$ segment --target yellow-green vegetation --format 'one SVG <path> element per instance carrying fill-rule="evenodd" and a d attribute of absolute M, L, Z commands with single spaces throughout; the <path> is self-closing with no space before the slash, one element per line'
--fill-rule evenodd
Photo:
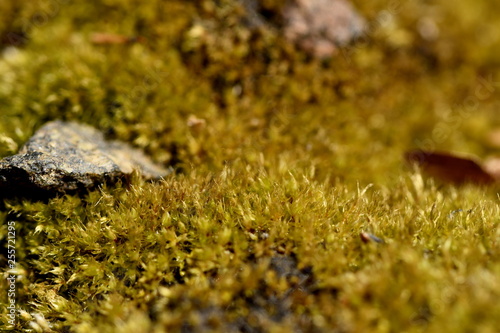
<path fill-rule="evenodd" d="M 286 1 L 261 1 L 261 13 L 273 23 L 266 27 L 250 28 L 241 21 L 245 13 L 238 1 L 167 1 L 109 0 L 105 1 L 9 0 L 0 2 L 0 35 L 4 41 L 0 65 L 0 157 L 11 155 L 45 122 L 55 119 L 76 120 L 102 129 L 108 136 L 141 147 L 157 161 L 171 166 L 177 171 L 160 182 L 146 183 L 136 174 L 129 183 L 103 187 L 87 193 L 53 198 L 44 202 L 7 198 L 0 209 L 2 249 L 1 303 L 7 304 L 8 275 L 17 275 L 15 332 L 205 332 L 209 331 L 290 332 L 497 332 L 500 328 L 500 210 L 495 189 L 444 186 L 424 178 L 402 163 L 402 152 L 414 147 L 463 151 L 483 156 L 496 152 L 485 140 L 485 133 L 500 125 L 498 115 L 500 80 L 500 4 L 494 1 L 356 1 L 356 6 L 370 25 L 365 36 L 329 60 L 315 60 L 286 42 L 280 34 L 279 12 Z M 141 43 L 95 45 L 90 39 L 95 32 L 145 37 Z M 7 265 L 8 224 L 15 221 L 16 268 L 11 271 Z M 362 241 L 360 233 L 374 234 L 385 242 Z M 12 328 L 3 305 L 0 328 Z"/>

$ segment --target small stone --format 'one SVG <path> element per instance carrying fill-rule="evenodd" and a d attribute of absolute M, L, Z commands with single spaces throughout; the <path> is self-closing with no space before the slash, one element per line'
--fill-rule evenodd
<path fill-rule="evenodd" d="M 324 58 L 329 57 L 337 53 L 339 48 L 348 44 L 357 38 L 365 31 L 366 27 L 365 21 L 355 10 L 351 3 L 345 0 L 295 0 L 289 2 L 284 11 L 285 28 L 284 30 L 286 38 L 296 43 L 307 52 L 319 58 Z"/>
<path fill-rule="evenodd" d="M 50 192 L 57 193 L 74 191 L 87 188 L 92 188 L 104 183 L 113 183 L 130 175 L 134 170 L 138 170 L 146 179 L 158 179 L 168 174 L 168 169 L 156 164 L 140 150 L 134 148 L 123 142 L 106 140 L 103 134 L 93 127 L 73 122 L 53 121 L 41 127 L 28 141 L 16 155 L 7 157 L 0 161 L 0 192 L 4 197 L 13 194 L 27 196 L 34 194 Z"/>
<path fill-rule="evenodd" d="M 206 126 L 206 120 L 202 118 L 199 118 L 194 115 L 190 115 L 188 118 L 187 122 L 187 126 L 194 132 L 198 132 L 197 133 L 204 129 Z"/>
<path fill-rule="evenodd" d="M 361 232 L 360 235 L 361 240 L 365 243 L 375 242 L 376 243 L 384 243 L 384 240 L 372 234 L 365 232 Z"/>

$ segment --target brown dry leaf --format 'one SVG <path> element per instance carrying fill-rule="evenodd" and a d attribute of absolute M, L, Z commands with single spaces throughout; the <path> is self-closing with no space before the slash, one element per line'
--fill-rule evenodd
<path fill-rule="evenodd" d="M 90 41 L 95 44 L 101 44 L 99 45 L 110 44 L 126 44 L 131 43 L 140 42 L 144 41 L 142 37 L 134 37 L 116 34 L 108 33 L 93 33 L 90 38 Z"/>
<path fill-rule="evenodd" d="M 498 178 L 487 169 L 480 164 L 475 157 L 463 157 L 453 153 L 417 150 L 406 152 L 405 158 L 408 163 L 415 165 L 421 168 L 423 172 L 442 181 L 458 185 L 468 183 L 472 183 L 480 185 L 489 185 L 495 183 Z M 498 168 L 500 160 L 497 165 Z"/>

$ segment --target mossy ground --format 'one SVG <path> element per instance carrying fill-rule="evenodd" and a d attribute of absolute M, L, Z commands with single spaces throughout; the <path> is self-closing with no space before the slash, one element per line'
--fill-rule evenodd
<path fill-rule="evenodd" d="M 253 31 L 241 23 L 242 8 L 233 1 L 62 1 L 16 1 L 0 2 L 0 34 L 3 40 L 21 44 L 17 49 L 5 48 L 0 64 L 0 157 L 12 155 L 44 122 L 55 119 L 76 120 L 93 125 L 111 136 L 142 148 L 158 162 L 172 165 L 177 171 L 159 183 L 145 183 L 136 175 L 128 185 L 109 186 L 80 196 L 65 196 L 38 203 L 14 198 L 4 201 L 0 239 L 7 244 L 7 221 L 16 221 L 17 293 L 17 331 L 106 332 L 218 331 L 459 332 L 497 332 L 500 328 L 500 218 L 497 192 L 495 188 L 453 187 L 439 185 L 403 165 L 402 152 L 413 147 L 464 151 L 484 156 L 496 151 L 486 143 L 485 133 L 499 125 L 500 5 L 493 1 L 478 2 L 356 1 L 357 6 L 371 25 L 365 37 L 330 60 L 314 60 L 284 41 L 275 25 Z M 121 45 L 93 45 L 90 40 L 93 31 L 144 36 L 145 42 Z M 264 15 L 274 19 L 284 1 L 262 1 Z M 384 243 L 363 243 L 359 236 L 364 231 L 384 239 Z M 274 266 L 279 259 L 292 265 L 283 275 Z M 205 124 L 187 126 L 191 115 L 205 120 Z M 0 262 L 7 268 L 6 244 Z M 7 291 L 7 279 L 1 278 L 0 287 Z M 8 328 L 8 317 L 2 316 L 1 326 Z M 6 304 L 8 293 L 1 292 L 2 303 Z"/>

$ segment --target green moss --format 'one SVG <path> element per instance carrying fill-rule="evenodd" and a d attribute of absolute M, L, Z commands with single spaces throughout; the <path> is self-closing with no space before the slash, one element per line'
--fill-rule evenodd
<path fill-rule="evenodd" d="M 19 35 L 25 43 L 17 48 L 4 48 L 0 64 L 0 158 L 14 153 L 44 122 L 54 119 L 69 119 L 91 124 L 110 136 L 143 148 L 159 162 L 172 165 L 178 172 L 158 183 L 145 183 L 136 174 L 129 184 L 106 187 L 79 196 L 65 196 L 41 202 L 7 199 L 0 213 L 0 239 L 6 244 L 9 221 L 16 221 L 18 331 L 119 332 L 208 331 L 314 331 L 441 332 L 496 331 L 499 326 L 500 266 L 497 188 L 451 188 L 437 184 L 402 166 L 402 151 L 414 147 L 464 151 L 481 155 L 494 152 L 484 144 L 484 133 L 497 126 L 499 29 L 497 4 L 466 1 L 457 4 L 438 0 L 433 6 L 407 1 L 394 8 L 381 0 L 356 4 L 371 26 L 359 43 L 341 49 L 339 55 L 329 60 L 314 60 L 283 40 L 277 24 L 252 30 L 241 23 L 245 8 L 234 1 L 154 1 L 54 2 L 2 1 L 0 36 Z M 94 31 L 145 37 L 142 43 L 97 46 L 90 41 Z M 277 19 L 284 1 L 262 1 L 263 16 Z M 433 21 L 439 29 L 438 39 L 424 39 L 418 28 Z M 384 239 L 384 243 L 363 243 L 360 236 L 363 231 Z M 205 120 L 198 125 L 189 125 L 190 115 Z M 3 268 L 7 266 L 6 250 L 0 257 Z M 1 278 L 0 287 L 7 291 L 7 279 Z M 0 325 L 8 327 L 7 317 L 3 316 Z M 388 12 L 393 16 L 389 21 L 381 20 Z"/>

